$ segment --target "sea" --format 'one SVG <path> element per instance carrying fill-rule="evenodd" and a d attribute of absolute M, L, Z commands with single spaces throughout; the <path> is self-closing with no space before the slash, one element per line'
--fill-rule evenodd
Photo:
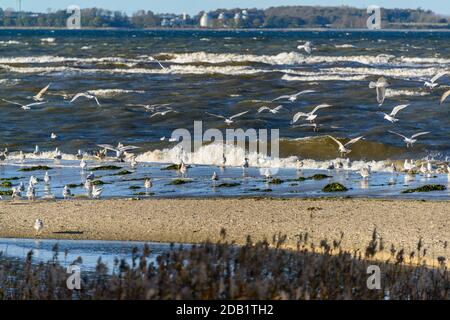
<path fill-rule="evenodd" d="M 64 185 L 71 184 L 74 196 L 83 196 L 85 191 L 82 185 L 90 169 L 102 165 L 117 165 L 121 170 L 95 172 L 96 179 L 104 181 L 102 197 L 218 197 L 251 196 L 316 197 L 329 196 L 321 190 L 327 183 L 340 182 L 349 189 L 343 196 L 449 199 L 449 191 L 439 191 L 423 194 L 401 192 L 427 184 L 449 185 L 448 174 L 409 175 L 401 172 L 404 159 L 433 162 L 436 166 L 446 162 L 450 153 L 450 103 L 439 104 L 440 97 L 450 87 L 450 77 L 445 76 L 438 80 L 440 85 L 431 91 L 423 85 L 437 73 L 448 70 L 450 63 L 450 33 L 441 31 L 368 31 L 172 30 L 0 30 L 0 150 L 9 149 L 8 158 L 0 163 L 0 178 L 10 180 L 14 186 L 21 182 L 26 185 L 31 175 L 43 179 L 44 171 L 19 171 L 33 166 L 46 165 L 52 178 L 51 186 L 38 185 L 38 196 L 61 199 Z M 170 138 L 175 130 L 182 129 L 193 133 L 195 121 L 201 121 L 203 130 L 217 129 L 224 133 L 228 129 L 279 130 L 279 156 L 250 152 L 241 146 L 206 141 L 197 150 L 186 150 Z M 90 156 L 102 144 L 116 145 L 120 143 L 140 147 L 131 151 L 136 157 L 137 167 L 114 161 L 114 152 L 105 160 L 99 161 Z M 321 104 L 332 105 L 317 112 L 318 131 L 313 131 L 303 119 L 292 126 L 293 115 L 298 112 L 308 113 Z M 369 88 L 369 83 L 385 76 L 389 83 L 384 103 L 379 107 L 375 89 Z M 361 136 L 365 137 L 351 146 L 351 153 L 341 158 L 336 144 L 329 135 L 343 142 Z M 11 102 L 22 104 L 34 103 L 32 97 L 49 83 L 49 89 L 44 96 L 45 103 L 24 110 Z M 407 148 L 402 138 L 388 131 L 410 136 L 418 132 L 430 132 L 419 137 L 413 148 Z M 396 105 L 410 104 L 397 114 L 398 122 L 391 123 L 383 119 L 382 113 L 390 113 Z M 174 170 L 160 170 L 182 159 L 190 168 L 185 176 Z M 161 115 L 142 106 L 170 104 L 171 112 Z M 79 150 L 86 154 L 88 169 L 81 173 L 75 154 Z M 278 96 L 294 94 L 304 90 L 314 90 L 292 102 L 285 99 L 274 101 Z M 79 98 L 71 104 L 72 96 L 81 92 L 96 96 L 101 106 L 92 99 Z M 282 104 L 280 113 L 258 112 L 261 106 L 275 107 Z M 246 111 L 229 126 L 218 115 L 226 117 Z M 362 179 L 359 170 L 370 165 L 372 172 L 370 179 Z M 152 190 L 143 190 L 144 178 L 153 178 Z M 312 53 L 296 48 L 306 42 L 311 42 Z M 350 163 L 339 170 L 328 168 L 337 162 Z M 54 161 L 54 151 L 57 147 L 62 153 L 62 159 Z M 249 169 L 241 169 L 246 156 L 249 160 Z M 219 168 L 224 154 L 227 160 L 225 168 Z M 184 184 L 171 184 L 175 179 L 185 179 Z M 324 179 L 311 179 L 316 174 L 327 175 Z M 219 177 L 219 181 L 210 181 L 214 171 Z M 395 163 L 399 172 L 391 172 L 391 163 Z M 37 144 L 40 154 L 32 154 Z M 130 173 L 123 175 L 116 174 L 124 170 Z M 58 138 L 50 139 L 51 132 Z"/>

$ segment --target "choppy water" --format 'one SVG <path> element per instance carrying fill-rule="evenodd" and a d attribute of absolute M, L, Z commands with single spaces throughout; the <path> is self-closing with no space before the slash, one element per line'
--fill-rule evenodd
<path fill-rule="evenodd" d="M 285 175 L 292 177 L 297 157 L 305 159 L 305 167 L 312 170 L 323 169 L 329 160 L 338 157 L 336 144 L 324 136 L 329 134 L 341 138 L 365 135 L 366 139 L 354 145 L 349 157 L 355 161 L 354 171 L 371 160 L 374 170 L 384 171 L 386 159 L 421 158 L 428 156 L 441 160 L 450 154 L 448 139 L 450 135 L 449 105 L 439 106 L 438 100 L 450 83 L 449 77 L 441 79 L 442 86 L 431 93 L 425 89 L 422 82 L 450 66 L 450 32 L 351 32 L 185 31 L 54 31 L 0 30 L 0 98 L 25 103 L 44 86 L 52 83 L 45 104 L 28 111 L 0 101 L 0 148 L 8 147 L 10 151 L 22 150 L 30 154 L 37 144 L 44 150 L 62 149 L 65 160 L 72 160 L 71 154 L 80 149 L 89 152 L 97 148 L 96 144 L 121 142 L 140 146 L 138 161 L 143 164 L 176 162 L 180 154 L 174 143 L 160 140 L 179 128 L 192 129 L 194 120 L 203 120 L 203 129 L 216 128 L 223 130 L 227 128 L 223 121 L 207 115 L 206 111 L 217 114 L 229 115 L 251 110 L 230 128 L 280 128 L 282 160 L 261 162 L 258 156 L 250 155 L 250 166 L 286 167 Z M 320 103 L 333 104 L 332 108 L 321 111 L 317 120 L 322 126 L 319 133 L 301 127 L 294 128 L 289 124 L 296 111 L 309 111 Z M 284 110 L 277 115 L 257 113 L 258 108 L 280 95 L 293 93 L 312 88 L 316 93 L 303 96 L 298 102 L 284 105 Z M 222 150 L 206 145 L 195 154 L 186 157 L 190 165 L 216 165 L 221 162 Z M 386 76 L 391 83 L 384 105 L 379 109 L 374 90 L 368 88 L 369 81 L 375 80 L 380 76 Z M 180 113 L 172 113 L 164 117 L 152 117 L 143 107 L 133 107 L 128 104 L 153 104 L 169 103 Z M 408 134 L 420 131 L 432 131 L 429 135 L 421 137 L 413 149 L 407 150 L 401 138 L 387 133 L 388 129 Z M 379 111 L 390 112 L 394 106 L 407 103 L 412 104 L 398 115 L 400 122 L 393 125 L 382 119 Z M 102 106 L 98 107 L 91 101 L 81 99 L 70 105 L 68 97 L 82 91 L 89 91 L 97 94 Z M 245 154 L 243 150 L 231 149 L 226 153 L 229 166 L 241 166 Z M 295 47 L 305 41 L 312 41 L 314 50 L 310 56 Z M 204 177 L 209 190 L 209 177 L 214 168 L 199 170 L 199 178 Z M 236 169 L 229 179 L 238 179 L 242 173 Z M 57 132 L 58 138 L 52 142 L 49 137 L 51 132 Z M 161 68 L 151 57 L 160 59 L 166 69 Z M 153 172 L 158 178 L 160 166 L 156 165 Z M 51 158 L 51 153 L 44 153 L 40 159 Z M 165 171 L 164 180 L 172 177 Z M 17 175 L 10 167 L 8 174 Z M 257 169 L 250 176 L 259 176 Z M 9 163 L 18 163 L 13 158 Z"/>

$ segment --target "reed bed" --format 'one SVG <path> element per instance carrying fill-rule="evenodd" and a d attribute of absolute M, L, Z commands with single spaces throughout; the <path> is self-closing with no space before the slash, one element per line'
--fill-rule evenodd
<path fill-rule="evenodd" d="M 288 250 L 285 246 L 286 236 L 276 235 L 270 240 L 254 242 L 248 237 L 245 246 L 238 246 L 227 241 L 226 233 L 223 229 L 218 243 L 204 243 L 188 247 L 172 245 L 171 250 L 157 257 L 156 262 L 149 262 L 150 248 L 146 245 L 142 251 L 133 250 L 131 263 L 117 259 L 111 271 L 99 259 L 95 271 L 82 273 L 82 290 L 69 290 L 66 285 L 68 275 L 65 268 L 60 264 L 58 248 L 54 247 L 54 258 L 46 263 L 33 263 L 33 251 L 23 261 L 0 258 L 0 299 L 160 299 L 362 299 L 448 299 L 450 283 L 445 257 L 437 257 L 435 268 L 425 264 L 427 252 L 422 240 L 418 241 L 416 251 L 410 252 L 393 247 L 385 248 L 382 238 L 374 230 L 371 242 L 367 246 L 364 252 L 358 251 L 350 252 L 341 248 L 342 237 L 331 242 L 324 240 L 312 244 L 307 233 L 298 235 L 297 248 Z M 381 268 L 381 289 L 369 290 L 366 284 L 368 278 L 367 267 L 375 264 Z M 74 264 L 83 262 L 80 257 Z"/>

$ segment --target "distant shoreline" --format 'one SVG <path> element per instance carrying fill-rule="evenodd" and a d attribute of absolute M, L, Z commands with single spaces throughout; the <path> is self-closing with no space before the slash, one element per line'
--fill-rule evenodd
<path fill-rule="evenodd" d="M 346 28 L 341 29 L 333 28 L 168 28 L 160 27 L 140 29 L 126 28 L 114 28 L 110 27 L 102 28 L 103 27 L 95 28 L 84 28 L 77 30 L 70 30 L 66 28 L 58 27 L 0 27 L 0 31 L 5 30 L 53 30 L 58 31 L 65 30 L 73 32 L 86 31 L 126 31 L 131 32 L 154 31 L 187 31 L 210 32 L 285 32 L 372 32 L 376 33 L 389 32 L 422 32 L 426 33 L 433 32 L 450 32 L 450 29 L 424 29 L 408 28 L 371 30 L 364 28 L 363 29 L 359 28 L 350 29 Z"/>

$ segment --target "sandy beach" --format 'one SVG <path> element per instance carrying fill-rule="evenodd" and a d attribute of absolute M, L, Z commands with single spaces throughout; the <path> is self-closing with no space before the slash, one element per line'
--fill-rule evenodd
<path fill-rule="evenodd" d="M 126 240 L 161 242 L 194 243 L 206 240 L 218 241 L 222 227 L 226 229 L 228 239 L 244 244 L 247 234 L 255 240 L 267 238 L 271 240 L 273 235 L 279 233 L 288 235 L 288 245 L 295 245 L 298 234 L 308 232 L 312 241 L 318 242 L 322 239 L 334 240 L 340 237 L 341 232 L 344 232 L 343 248 L 364 250 L 375 227 L 384 241 L 388 250 L 393 243 L 396 247 L 404 247 L 408 253 L 416 248 L 419 238 L 423 239 L 430 259 L 439 255 L 450 256 L 446 241 L 450 240 L 449 202 L 348 199 L 327 199 L 313 200 L 291 199 L 186 199 L 130 200 L 120 200 L 36 202 L 17 201 L 13 202 L 4 201 L 0 202 L 0 237 L 11 237 L 30 238 L 34 237 L 33 223 L 37 217 L 44 220 L 45 226 L 40 238 L 113 240 Z"/>

